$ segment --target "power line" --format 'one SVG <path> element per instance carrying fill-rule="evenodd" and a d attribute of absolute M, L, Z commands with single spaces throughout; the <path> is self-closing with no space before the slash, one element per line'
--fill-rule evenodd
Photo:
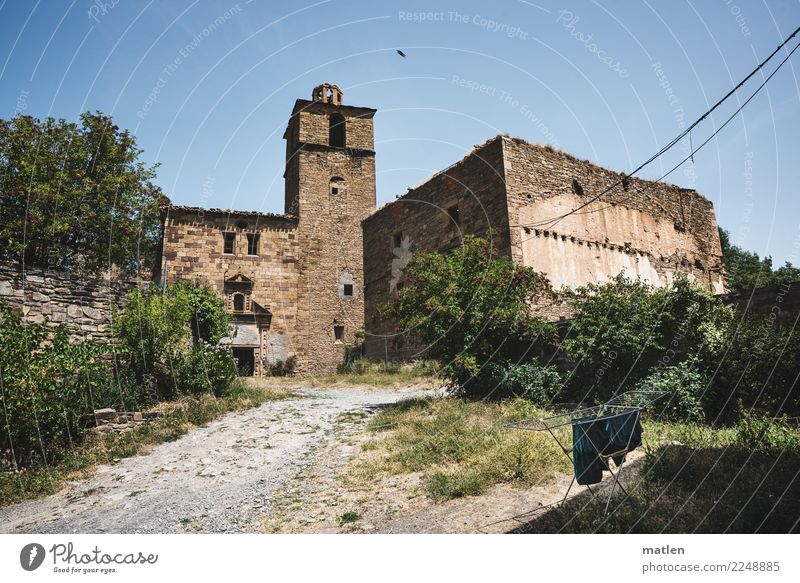
<path fill-rule="evenodd" d="M 725 101 L 729 98 L 772 59 L 786 44 L 800 32 L 799 26 L 765 59 L 743 79 L 710 108 L 678 135 L 630 173 L 626 175 L 621 179 L 613 183 L 584 203 L 564 214 L 555 218 L 524 226 L 533 227 L 552 226 L 568 216 L 576 213 L 599 199 L 617 186 L 624 184 L 625 180 L 637 173 L 673 147 L 694 128 L 704 120 Z M 693 156 L 693 154 L 701 149 L 729 123 L 761 90 L 800 46 L 800 42 L 778 65 L 775 69 L 738 109 L 706 140 L 696 149 L 666 173 L 659 178 L 655 182 L 661 181 Z"/>

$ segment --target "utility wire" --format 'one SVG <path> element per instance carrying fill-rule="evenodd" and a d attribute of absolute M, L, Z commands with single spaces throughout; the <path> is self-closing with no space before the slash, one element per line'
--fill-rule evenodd
<path fill-rule="evenodd" d="M 800 46 L 799 42 L 779 64 L 776 68 L 742 104 L 729 118 L 704 141 L 696 148 L 690 149 L 690 153 L 669 170 L 652 182 L 658 183 L 671 174 L 687 161 L 693 158 L 694 154 L 699 151 L 706 145 L 739 114 L 742 110 L 757 94 L 777 72 L 780 68 L 792 55 Z M 580 214 L 586 214 L 604 209 L 610 207 L 604 207 L 601 209 L 595 209 L 595 211 L 589 211 Z M 559 220 L 572 213 L 572 211 L 566 215 L 564 215 L 557 220 Z M 574 210 L 580 210 L 584 205 Z M 587 204 L 593 202 L 590 200 Z"/>
<path fill-rule="evenodd" d="M 674 146 L 694 128 L 704 120 L 725 101 L 729 98 L 772 59 L 786 44 L 800 32 L 799 26 L 777 48 L 740 82 L 690 125 L 673 139 L 630 173 L 626 175 L 621 179 L 613 183 L 602 191 L 574 209 L 558 217 L 537 223 L 523 226 L 529 227 L 550 226 L 575 213 L 597 200 L 651 163 Z M 797 49 L 800 45 L 799 43 L 779 64 L 775 69 L 731 117 L 692 153 L 682 160 L 665 174 L 655 181 L 658 182 L 673 172 L 689 159 L 723 129 L 756 95 L 785 63 Z"/>

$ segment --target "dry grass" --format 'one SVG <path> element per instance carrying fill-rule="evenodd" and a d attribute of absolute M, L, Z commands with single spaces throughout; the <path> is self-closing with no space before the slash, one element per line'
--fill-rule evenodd
<path fill-rule="evenodd" d="M 549 435 L 506 428 L 506 423 L 545 414 L 524 400 L 500 403 L 473 402 L 451 398 L 413 399 L 401 402 L 380 413 L 366 427 L 375 437 L 364 445 L 365 459 L 353 469 L 353 475 L 364 481 L 376 475 L 422 472 L 424 485 L 428 494 L 438 501 L 481 493 L 496 483 L 509 483 L 528 486 L 543 483 L 555 473 L 569 471 L 569 462 Z"/>

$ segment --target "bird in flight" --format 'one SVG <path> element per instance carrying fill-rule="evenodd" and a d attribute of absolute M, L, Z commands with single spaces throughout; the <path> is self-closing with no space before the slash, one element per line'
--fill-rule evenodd
<path fill-rule="evenodd" d="M 401 57 L 405 58 L 406 56 L 406 54 L 402 51 L 398 49 L 396 49 L 396 51 Z"/>

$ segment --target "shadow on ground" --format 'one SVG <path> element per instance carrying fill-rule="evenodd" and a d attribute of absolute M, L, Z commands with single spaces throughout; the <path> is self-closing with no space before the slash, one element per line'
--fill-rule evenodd
<path fill-rule="evenodd" d="M 626 488 L 630 494 L 614 493 L 607 516 L 603 516 L 607 497 L 607 489 L 596 496 L 583 492 L 569 499 L 563 507 L 556 506 L 536 514 L 509 533 L 785 533 L 797 533 L 800 520 L 800 454 L 794 450 L 757 451 L 733 447 L 710 447 L 694 448 L 682 445 L 664 445 L 651 452 L 642 460 L 635 478 L 628 481 Z"/>

